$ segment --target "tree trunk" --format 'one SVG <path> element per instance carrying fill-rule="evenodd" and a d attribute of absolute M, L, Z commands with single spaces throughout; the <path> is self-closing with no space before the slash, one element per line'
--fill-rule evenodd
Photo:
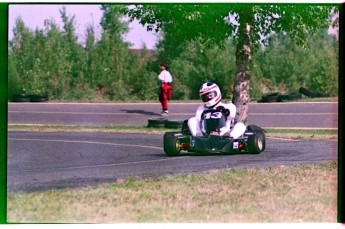
<path fill-rule="evenodd" d="M 252 34 L 253 16 L 252 9 L 249 7 L 245 7 L 245 9 L 241 12 L 240 17 L 239 36 L 238 43 L 236 49 L 236 74 L 234 82 L 233 90 L 233 102 L 237 108 L 237 121 L 247 124 L 248 108 L 249 99 L 250 79 L 250 71 L 247 69 L 251 61 Z"/>

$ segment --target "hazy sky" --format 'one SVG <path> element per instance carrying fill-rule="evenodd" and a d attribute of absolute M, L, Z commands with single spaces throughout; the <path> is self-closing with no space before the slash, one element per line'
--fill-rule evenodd
<path fill-rule="evenodd" d="M 61 9 L 63 5 L 26 4 L 9 4 L 9 20 L 8 18 L 9 40 L 14 36 L 12 30 L 15 24 L 15 19 L 20 16 L 23 20 L 26 26 L 33 30 L 37 27 L 40 28 L 44 28 L 44 20 L 49 19 L 54 19 L 57 24 L 61 26 L 63 25 L 60 15 L 59 9 Z M 101 28 L 99 24 L 103 12 L 100 9 L 100 5 L 83 4 L 79 5 L 73 5 L 65 4 L 68 15 L 75 15 L 76 29 L 76 34 L 81 42 L 84 41 L 87 25 L 95 25 L 96 33 L 100 34 Z M 144 42 L 148 49 L 152 49 L 154 46 L 157 40 L 155 33 L 151 32 L 147 32 L 145 28 L 136 21 L 129 24 L 130 32 L 123 38 L 127 41 L 133 44 L 132 48 L 141 48 Z"/>
<path fill-rule="evenodd" d="M 60 15 L 59 9 L 62 9 L 63 4 L 54 5 L 40 4 L 16 4 L 14 3 L 9 5 L 9 21 L 8 19 L 9 27 L 9 40 L 14 36 L 12 30 L 15 24 L 15 19 L 20 16 L 28 27 L 33 30 L 37 27 L 44 28 L 44 20 L 49 19 L 54 19 L 57 24 L 61 26 L 63 25 Z M 94 25 L 97 34 L 99 35 L 101 30 L 99 23 L 102 15 L 99 5 L 86 4 L 65 4 L 68 15 L 75 15 L 76 29 L 76 34 L 78 37 L 80 42 L 84 42 L 86 30 L 87 25 Z M 151 32 L 147 32 L 145 28 L 136 21 L 129 24 L 130 31 L 123 39 L 133 44 L 132 48 L 141 48 L 145 42 L 147 49 L 153 49 L 157 41 L 157 37 L 155 33 Z M 331 32 L 337 33 L 337 29 Z"/>

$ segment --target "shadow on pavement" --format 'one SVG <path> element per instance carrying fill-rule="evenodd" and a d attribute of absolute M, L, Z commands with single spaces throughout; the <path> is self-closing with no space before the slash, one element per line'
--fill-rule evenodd
<path fill-rule="evenodd" d="M 152 116 L 160 116 L 160 114 L 156 114 L 158 113 L 142 110 L 120 110 L 122 111 L 133 114 L 134 113 L 146 115 L 150 116 L 154 115 Z"/>

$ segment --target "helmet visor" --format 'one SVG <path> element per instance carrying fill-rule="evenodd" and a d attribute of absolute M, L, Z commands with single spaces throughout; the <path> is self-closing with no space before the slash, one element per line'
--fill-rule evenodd
<path fill-rule="evenodd" d="M 207 102 L 211 100 L 216 97 L 217 94 L 216 91 L 212 91 L 201 95 L 201 98 L 203 102 Z"/>

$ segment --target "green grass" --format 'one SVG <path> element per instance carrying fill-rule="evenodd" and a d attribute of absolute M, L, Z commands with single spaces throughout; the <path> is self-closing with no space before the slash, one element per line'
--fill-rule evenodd
<path fill-rule="evenodd" d="M 102 98 L 102 99 L 81 100 L 52 100 L 48 102 L 57 103 L 160 103 L 156 100 L 147 100 L 143 101 L 137 100 L 125 100 L 127 101 L 121 100 L 116 101 L 114 100 L 106 100 Z M 338 102 L 338 97 L 334 97 L 316 98 L 310 98 L 306 96 L 303 95 L 302 97 L 303 98 L 296 101 L 291 101 L 294 102 Z M 170 100 L 169 104 L 170 103 L 200 103 L 200 100 L 196 99 L 194 100 Z M 255 97 L 251 97 L 251 103 L 255 103 L 260 100 L 261 100 L 261 96 L 256 98 Z M 225 98 L 224 100 L 229 102 L 233 99 L 229 98 Z"/>
<path fill-rule="evenodd" d="M 115 183 L 91 187 L 72 189 L 54 190 L 30 193 L 8 193 L 8 221 L 26 223 L 113 223 L 168 222 L 172 223 L 189 222 L 199 223 L 206 222 L 244 223 L 259 222 L 336 222 L 337 208 L 337 166 L 335 162 L 315 165 L 296 165 L 298 166 L 254 169 L 234 169 L 193 174 L 188 174 L 150 179 L 141 179 L 131 178 Z"/>
<path fill-rule="evenodd" d="M 149 128 L 145 126 L 72 126 L 46 125 L 8 125 L 8 131 L 31 131 L 54 132 L 97 132 L 120 133 L 134 133 L 157 134 L 163 134 L 168 131 L 175 131 L 175 130 L 164 128 Z M 266 132 L 267 137 L 280 138 L 286 138 L 300 140 L 338 140 L 338 130 L 334 129 L 295 129 L 293 128 L 289 129 L 267 128 Z"/>
<path fill-rule="evenodd" d="M 269 128 L 265 130 L 267 131 L 267 136 L 273 138 L 282 138 L 300 140 L 337 140 L 338 138 L 338 130 L 336 129 L 284 129 L 278 129 Z"/>

